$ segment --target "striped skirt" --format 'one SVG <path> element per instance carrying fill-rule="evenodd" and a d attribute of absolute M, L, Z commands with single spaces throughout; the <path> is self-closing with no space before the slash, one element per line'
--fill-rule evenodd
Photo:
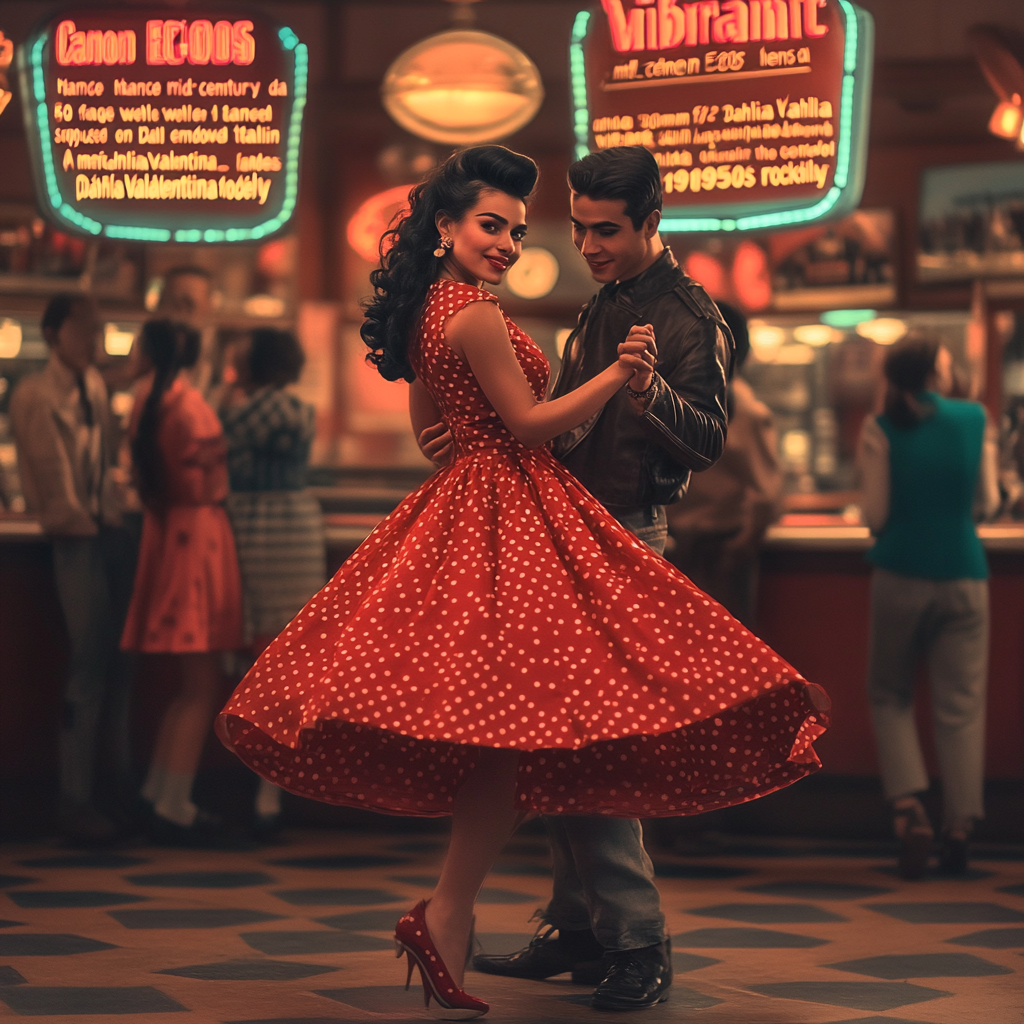
<path fill-rule="evenodd" d="M 248 644 L 256 637 L 276 637 L 326 581 L 326 553 L 322 511 L 316 499 L 306 491 L 260 491 L 232 493 L 227 497 L 226 506 L 234 532 L 242 580 L 245 639 Z"/>

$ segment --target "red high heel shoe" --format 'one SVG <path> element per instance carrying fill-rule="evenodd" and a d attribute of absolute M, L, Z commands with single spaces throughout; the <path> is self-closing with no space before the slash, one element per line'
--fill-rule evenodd
<path fill-rule="evenodd" d="M 489 1004 L 468 994 L 456 985 L 443 961 L 436 952 L 425 921 L 425 912 L 427 901 L 423 900 L 401 918 L 396 926 L 395 937 L 396 957 L 408 954 L 407 990 L 409 987 L 414 966 L 419 967 L 427 1011 L 437 1018 L 445 1020 L 468 1020 L 481 1016 L 489 1011 Z M 430 1005 L 431 996 L 437 1002 L 435 1008 Z"/>

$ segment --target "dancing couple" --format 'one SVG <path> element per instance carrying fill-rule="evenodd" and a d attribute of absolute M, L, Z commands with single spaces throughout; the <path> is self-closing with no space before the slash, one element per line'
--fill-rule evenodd
<path fill-rule="evenodd" d="M 511 976 L 542 978 L 571 969 L 598 983 L 593 1005 L 609 1010 L 651 1006 L 668 997 L 672 965 L 653 877 L 636 818 L 698 813 L 751 800 L 794 782 L 820 767 L 811 744 L 827 727 L 828 698 L 659 556 L 665 540 L 664 505 L 683 493 L 691 470 L 711 466 L 724 445 L 729 336 L 714 303 L 681 272 L 657 234 L 662 196 L 657 165 L 643 148 L 622 148 L 588 156 L 569 169 L 574 240 L 602 288 L 567 344 L 561 375 L 549 395 L 549 365 L 537 346 L 502 311 L 484 285 L 497 285 L 520 254 L 538 167 L 526 157 L 492 144 L 457 152 L 410 192 L 408 214 L 386 235 L 362 334 L 382 376 L 410 381 L 410 411 L 424 450 L 443 466 L 390 514 L 260 657 L 217 719 L 219 737 L 262 777 L 302 797 L 393 813 L 452 817 L 450 844 L 435 891 L 398 921 L 395 948 L 420 970 L 426 1006 L 441 1019 L 469 1019 L 487 1013 L 489 1004 L 463 991 L 463 976 L 476 896 L 497 855 L 526 815 L 547 816 L 558 878 L 544 927 L 528 948 L 509 958 L 477 957 L 477 968 Z"/>

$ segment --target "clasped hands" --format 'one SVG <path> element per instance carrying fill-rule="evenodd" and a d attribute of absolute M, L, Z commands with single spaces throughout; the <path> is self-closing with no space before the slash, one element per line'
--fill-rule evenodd
<path fill-rule="evenodd" d="M 651 383 L 657 358 L 657 349 L 653 326 L 647 324 L 632 326 L 625 341 L 617 347 L 618 364 L 631 374 L 625 382 L 634 392 L 645 392 Z M 417 443 L 425 457 L 440 468 L 448 465 L 452 456 L 452 436 L 446 424 L 442 421 L 423 430 L 417 437 Z"/>

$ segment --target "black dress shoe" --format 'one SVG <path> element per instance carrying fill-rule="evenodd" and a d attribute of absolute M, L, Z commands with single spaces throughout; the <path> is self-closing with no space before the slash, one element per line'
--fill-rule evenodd
<path fill-rule="evenodd" d="M 621 1011 L 652 1007 L 668 999 L 673 977 L 670 940 L 666 938 L 663 943 L 644 948 L 604 954 L 608 973 L 595 990 L 592 1005 L 595 1009 Z"/>
<path fill-rule="evenodd" d="M 512 978 L 540 980 L 571 971 L 575 982 L 579 984 L 595 984 L 602 979 L 607 970 L 601 959 L 605 951 L 589 930 L 553 933 L 558 931 L 554 925 L 544 924 L 526 947 L 508 955 L 478 955 L 473 958 L 473 966 L 478 971 Z"/>

